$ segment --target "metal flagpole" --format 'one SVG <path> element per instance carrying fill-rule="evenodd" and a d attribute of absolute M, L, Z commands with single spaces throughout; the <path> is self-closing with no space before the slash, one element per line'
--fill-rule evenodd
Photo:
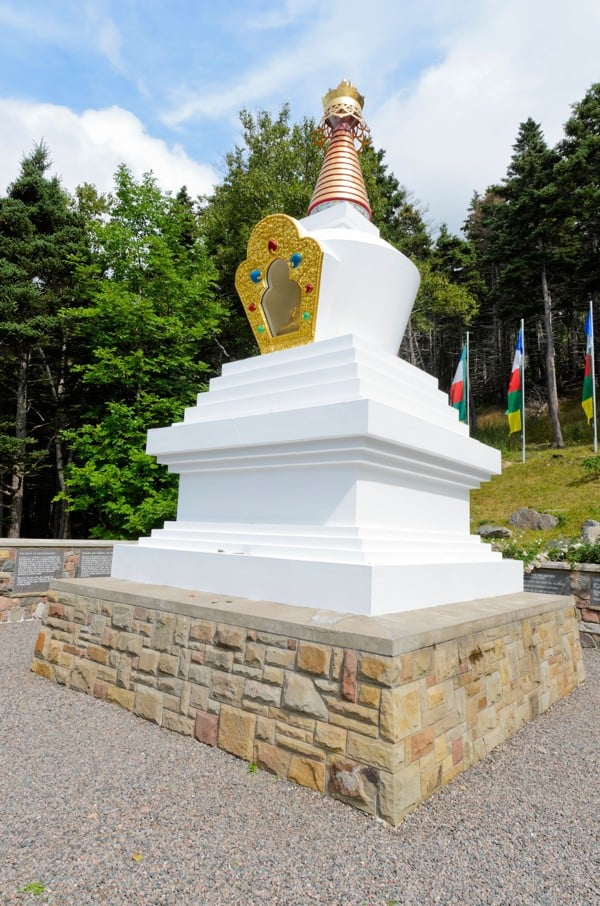
<path fill-rule="evenodd" d="M 521 419 L 522 417 L 522 462 L 526 462 L 525 415 L 525 381 L 524 377 L 525 365 L 525 351 L 524 328 L 524 319 L 521 319 L 521 382 L 522 404 Z"/>
<path fill-rule="evenodd" d="M 597 453 L 598 449 L 597 415 L 596 404 L 596 392 L 595 369 L 594 331 L 593 318 L 593 303 L 591 299 L 589 304 L 590 314 L 591 348 L 591 365 L 592 387 L 592 407 L 593 415 L 594 437 L 594 452 Z"/>
<path fill-rule="evenodd" d="M 469 360 L 470 355 L 469 340 L 470 335 L 468 331 L 466 333 L 466 389 L 466 401 L 467 425 L 470 433 L 470 358 Z"/>

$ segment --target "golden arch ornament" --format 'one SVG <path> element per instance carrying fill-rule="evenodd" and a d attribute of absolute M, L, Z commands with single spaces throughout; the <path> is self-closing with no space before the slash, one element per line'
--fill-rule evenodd
<path fill-rule="evenodd" d="M 298 224 L 293 218 L 283 214 L 275 214 L 265 218 L 254 227 L 248 242 L 246 259 L 236 270 L 235 285 L 261 353 L 266 353 L 314 342 L 323 257 L 323 248 L 314 238 L 300 235 Z"/>

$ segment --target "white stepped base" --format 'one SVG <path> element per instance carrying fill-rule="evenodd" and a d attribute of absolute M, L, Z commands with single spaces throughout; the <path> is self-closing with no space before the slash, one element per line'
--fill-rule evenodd
<path fill-rule="evenodd" d="M 514 593 L 515 588 L 522 587 L 522 566 L 520 562 L 500 559 L 486 562 L 438 562 L 394 564 L 371 564 L 260 557 L 241 554 L 211 553 L 170 548 L 115 545 L 113 557 L 113 575 L 122 576 L 125 571 L 129 580 L 259 600 L 373 616 Z"/>
<path fill-rule="evenodd" d="M 472 440 L 432 378 L 392 355 L 378 352 L 347 335 L 229 365 L 178 424 L 149 432 L 148 450 L 180 477 L 177 519 L 133 545 L 115 547 L 112 572 L 114 577 L 215 593 L 369 615 L 373 615 L 522 592 L 522 563 L 505 560 L 469 532 L 469 492 L 501 469 L 499 452 Z"/>

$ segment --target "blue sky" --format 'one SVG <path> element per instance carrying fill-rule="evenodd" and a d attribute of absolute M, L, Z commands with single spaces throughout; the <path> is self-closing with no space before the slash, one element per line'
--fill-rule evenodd
<path fill-rule="evenodd" d="M 600 32 L 600 4 L 595 0 L 380 0 L 284 0 L 280 3 L 232 0 L 221 4 L 204 0 L 0 0 L 0 192 L 16 177 L 22 155 L 42 136 L 50 147 L 55 169 L 68 189 L 86 180 L 108 191 L 115 168 L 123 160 L 138 174 L 151 169 L 164 187 L 176 191 L 184 182 L 193 194 L 207 192 L 223 173 L 223 156 L 239 139 L 238 112 L 241 108 L 278 110 L 289 100 L 294 118 L 321 117 L 321 96 L 343 78 L 351 79 L 366 97 L 365 114 L 376 146 L 385 148 L 390 169 L 424 206 L 432 230 L 444 222 L 459 231 L 474 189 L 481 190 L 504 175 L 519 122 L 530 116 L 540 122 L 550 144 L 558 140 L 571 107 L 600 76 L 597 45 Z"/>

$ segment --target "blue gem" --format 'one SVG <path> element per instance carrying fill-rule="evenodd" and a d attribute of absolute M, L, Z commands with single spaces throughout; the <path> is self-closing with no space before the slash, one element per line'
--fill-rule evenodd
<path fill-rule="evenodd" d="M 259 283 L 260 282 L 262 278 L 262 274 L 260 270 L 258 269 L 254 269 L 250 274 L 250 276 L 251 280 L 255 283 Z"/>
<path fill-rule="evenodd" d="M 292 267 L 292 268 L 296 268 L 300 264 L 302 260 L 302 256 L 301 254 L 296 252 L 291 255 L 290 259 L 290 263 Z"/>

